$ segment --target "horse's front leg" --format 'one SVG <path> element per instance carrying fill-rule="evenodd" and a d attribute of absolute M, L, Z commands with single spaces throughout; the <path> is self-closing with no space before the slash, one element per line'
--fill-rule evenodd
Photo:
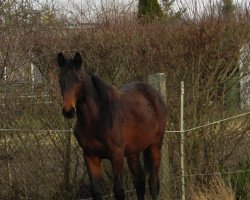
<path fill-rule="evenodd" d="M 89 177 L 91 184 L 91 192 L 93 200 L 103 200 L 102 194 L 100 186 L 101 176 L 101 159 L 98 157 L 94 155 L 91 155 L 87 153 L 84 153 L 84 158 L 87 168 L 87 172 L 88 170 Z"/>
<path fill-rule="evenodd" d="M 123 175 L 124 171 L 123 167 L 124 159 L 124 151 L 121 149 L 114 151 L 113 153 L 112 151 L 111 160 L 110 158 L 113 172 L 114 180 L 114 193 L 117 200 L 125 200 L 125 196 L 123 182 Z"/>

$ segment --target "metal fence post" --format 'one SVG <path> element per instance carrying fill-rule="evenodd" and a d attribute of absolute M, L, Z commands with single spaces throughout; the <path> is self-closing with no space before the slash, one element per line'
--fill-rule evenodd
<path fill-rule="evenodd" d="M 181 199 L 184 200 L 185 200 L 185 156 L 184 147 L 185 143 L 184 126 L 184 81 L 181 81 L 181 97 L 180 102 L 181 100 L 180 117 L 180 123 L 181 139 L 180 143 L 181 142 L 180 146 L 181 150 Z"/>
<path fill-rule="evenodd" d="M 169 159 L 168 141 L 166 135 L 164 138 L 162 149 L 161 163 L 160 172 L 161 180 L 164 184 L 162 184 L 161 191 L 162 191 L 161 194 L 162 199 L 166 200 L 170 200 L 170 181 L 169 183 L 170 178 Z M 149 75 L 148 78 L 148 82 L 156 88 L 159 92 L 163 98 L 164 102 L 166 102 L 166 77 L 165 73 L 156 73 L 158 74 Z"/>

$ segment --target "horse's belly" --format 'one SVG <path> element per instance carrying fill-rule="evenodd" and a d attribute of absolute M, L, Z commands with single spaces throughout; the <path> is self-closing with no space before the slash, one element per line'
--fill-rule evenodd
<path fill-rule="evenodd" d="M 131 144 L 125 146 L 124 155 L 125 157 L 131 155 L 140 153 L 140 152 L 145 150 L 150 145 L 140 145 L 134 146 L 136 145 L 129 145 Z"/>
<path fill-rule="evenodd" d="M 148 148 L 148 147 L 153 145 L 158 144 L 162 137 L 156 132 L 148 132 L 144 131 L 146 132 L 131 132 L 125 135 L 125 150 L 124 152 L 125 156 L 131 155 L 132 154 L 136 154 L 141 152 Z"/>

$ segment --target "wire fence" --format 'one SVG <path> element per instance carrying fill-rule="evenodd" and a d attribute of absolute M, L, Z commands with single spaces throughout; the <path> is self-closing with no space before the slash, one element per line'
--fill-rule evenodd
<path fill-rule="evenodd" d="M 65 130 L 61 129 L 55 130 L 57 129 L 32 129 L 0 129 L 1 132 L 11 132 L 15 131 L 28 132 L 73 132 L 73 130 L 71 129 Z M 247 113 L 244 113 L 236 115 L 220 120 L 216 121 L 203 125 L 195 127 L 189 129 L 185 129 L 184 132 L 188 132 L 202 128 L 223 122 L 240 117 L 245 116 L 250 114 L 250 112 L 245 112 Z M 167 133 L 179 133 L 183 131 L 175 130 L 168 130 L 164 132 Z"/>
<path fill-rule="evenodd" d="M 53 129 L 32 129 L 0 129 L 1 132 L 11 132 L 15 131 L 28 132 L 73 132 L 73 129 L 64 130 L 62 129 L 57 129 L 59 130 Z M 210 123 L 195 127 L 189 129 L 185 129 L 184 132 L 188 132 L 202 128 L 223 122 L 240 117 L 242 117 L 250 114 L 250 112 L 245 112 L 247 113 L 244 113 L 236 115 L 223 119 L 215 121 Z M 177 130 L 168 130 L 164 132 L 167 133 L 179 133 L 183 131 Z"/>
<path fill-rule="evenodd" d="M 50 99 L 53 103 L 48 106 L 43 100 L 38 104 L 33 101 L 26 102 L 25 97 L 18 101 L 14 98 L 4 99 L 2 108 L 4 117 L 0 121 L 0 199 L 79 199 L 83 200 L 91 199 L 89 180 L 82 156 L 82 151 L 72 133 L 73 124 L 65 122 L 59 114 L 61 110 L 60 101 L 56 97 Z M 249 183 L 246 179 L 250 177 L 249 169 L 250 163 L 241 163 L 241 159 L 249 162 L 248 156 L 250 147 L 249 116 L 250 112 L 238 113 L 234 112 L 214 118 L 208 118 L 203 121 L 195 120 L 195 123 L 184 123 L 183 129 L 179 129 L 180 125 L 178 113 L 177 122 L 168 125 L 162 151 L 162 160 L 160 172 L 161 184 L 160 200 L 179 199 L 183 198 L 192 199 L 192 188 L 198 185 L 203 186 L 214 177 L 221 177 L 236 191 L 246 191 Z M 112 190 L 112 175 L 109 162 L 103 161 L 103 173 L 102 190 L 105 199 L 115 199 Z M 126 199 L 136 199 L 136 193 L 133 184 L 133 179 L 126 165 L 124 182 L 126 191 Z M 150 199 L 149 189 L 147 185 L 146 199 Z M 183 110 L 185 121 L 189 116 L 184 115 L 190 111 Z M 25 108 L 30 115 L 21 115 Z M 239 181 L 247 183 L 242 185 L 237 185 Z M 181 133 L 186 137 L 181 139 Z M 246 199 L 250 194 L 245 194 Z M 185 102 L 190 100 L 184 98 Z M 175 97 L 174 101 L 179 100 Z M 42 110 L 43 114 L 39 115 Z"/>
<path fill-rule="evenodd" d="M 71 135 L 72 129 L 59 130 L 49 129 L 45 130 L 41 129 L 34 130 L 30 129 L 0 129 L 1 135 L 1 155 L 0 159 L 2 164 L 0 172 L 2 176 L 1 182 L 6 190 L 7 191 L 11 191 L 20 195 L 17 190 L 23 190 L 25 197 L 35 195 L 36 198 L 39 197 L 39 189 L 31 187 L 33 181 L 41 180 L 41 188 L 49 182 L 51 187 L 45 187 L 50 189 L 59 187 L 65 177 L 65 167 L 62 166 L 66 163 L 65 152 L 65 144 L 66 136 Z M 86 170 L 83 164 L 80 150 L 76 142 L 71 137 L 71 143 L 72 149 L 70 161 L 71 174 L 72 182 L 78 182 L 80 189 L 81 180 L 77 180 L 79 175 L 85 179 L 84 183 L 88 183 L 87 179 Z M 249 173 L 249 169 L 219 172 L 205 173 L 185 174 L 185 179 L 196 177 L 219 176 L 243 173 Z M 248 116 L 250 112 L 239 114 L 220 120 L 215 121 L 207 124 L 185 130 L 183 132 L 191 132 L 214 125 L 219 125 L 220 123 Z M 126 190 L 127 199 L 135 199 L 135 189 L 131 188 L 132 179 L 129 174 L 126 178 L 127 185 L 132 189 Z M 179 173 L 167 180 L 162 180 L 162 189 L 165 186 L 169 187 L 168 183 L 177 182 L 180 184 L 180 179 L 184 176 Z M 110 188 L 106 188 L 106 194 L 103 198 L 108 199 L 113 198 L 112 189 L 112 183 L 109 183 Z M 110 176 L 110 174 L 107 170 L 104 174 L 107 182 Z M 182 131 L 178 131 L 166 131 L 166 133 L 179 133 Z M 79 191 L 74 191 L 74 195 L 78 195 Z M 50 195 L 55 191 L 47 191 Z M 31 195 L 32 191 L 36 193 Z M 81 198 L 85 200 L 90 198 Z M 58 180 L 52 182 L 50 180 Z M 90 195 L 88 191 L 86 195 Z M 163 167 L 166 164 L 162 163 Z M 38 185 L 33 182 L 33 185 Z M 2 192 L 1 195 L 5 195 Z"/>

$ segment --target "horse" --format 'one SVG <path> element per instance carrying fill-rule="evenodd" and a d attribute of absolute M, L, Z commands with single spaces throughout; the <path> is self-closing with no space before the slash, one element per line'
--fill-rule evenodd
<path fill-rule="evenodd" d="M 57 61 L 59 68 L 58 74 L 63 106 L 62 111 L 65 118 L 72 119 L 76 114 L 76 123 L 74 129 L 74 135 L 83 151 L 83 155 L 90 181 L 92 198 L 95 200 L 103 200 L 100 184 L 101 176 L 101 159 L 108 159 L 111 163 L 113 175 L 113 192 L 117 200 L 124 200 L 125 196 L 123 183 L 124 163 L 126 157 L 131 174 L 132 173 L 138 200 L 143 200 L 145 195 L 145 175 L 149 176 L 148 182 L 152 199 L 156 200 L 159 193 L 159 178 L 158 173 L 161 157 L 161 150 L 166 124 L 166 106 L 160 95 L 154 87 L 144 82 L 132 82 L 124 85 L 118 89 L 108 84 L 97 76 L 86 72 L 84 68 L 81 55 L 76 51 L 73 59 L 66 59 L 61 51 L 57 57 Z M 143 151 L 144 165 L 144 170 L 141 165 L 140 156 Z"/>

